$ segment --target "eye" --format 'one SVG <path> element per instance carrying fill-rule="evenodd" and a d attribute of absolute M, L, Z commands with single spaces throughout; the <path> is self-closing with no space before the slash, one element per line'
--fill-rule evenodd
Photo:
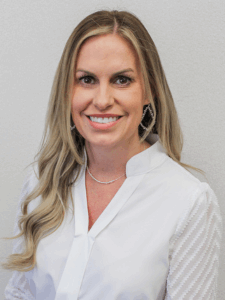
<path fill-rule="evenodd" d="M 133 81 L 132 78 L 126 76 L 120 75 L 118 76 L 117 77 L 115 81 L 116 82 L 118 82 L 118 84 L 127 86 L 128 85 Z"/>
<path fill-rule="evenodd" d="M 94 78 L 91 76 L 83 76 L 78 79 L 79 81 L 80 82 L 86 84 L 93 84 L 93 82 Z"/>

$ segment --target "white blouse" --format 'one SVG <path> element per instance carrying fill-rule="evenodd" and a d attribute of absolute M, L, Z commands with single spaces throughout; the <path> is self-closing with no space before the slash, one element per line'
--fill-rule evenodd
<path fill-rule="evenodd" d="M 15 271 L 5 290 L 5 299 L 70 300 L 181 300 L 211 300 L 216 299 L 216 293 L 219 257 L 222 229 L 222 221 L 217 199 L 213 191 L 207 183 L 201 182 L 167 155 L 156 135 L 150 135 L 149 140 L 152 146 L 144 151 L 134 156 L 126 163 L 126 179 L 114 197 L 88 232 L 88 225 L 89 221 L 85 185 L 85 165 L 73 188 L 75 215 L 69 209 L 62 224 L 57 231 L 41 240 L 37 249 L 37 263 L 35 268 L 28 272 L 22 273 Z M 23 186 L 20 204 L 38 181 L 33 172 Z M 29 204 L 29 212 L 33 210 L 41 201 L 40 196 Z M 13 253 L 19 252 L 22 246 L 22 240 L 18 240 L 15 244 Z M 14 232 L 18 233 L 18 226 Z"/>

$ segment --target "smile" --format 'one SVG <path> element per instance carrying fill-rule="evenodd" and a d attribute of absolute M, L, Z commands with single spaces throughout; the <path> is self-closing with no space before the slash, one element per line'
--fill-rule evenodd
<path fill-rule="evenodd" d="M 104 124 L 107 124 L 108 123 L 117 121 L 120 117 L 119 116 L 117 117 L 108 117 L 110 118 L 104 117 L 105 118 L 98 117 L 94 117 L 88 116 L 89 119 L 93 122 Z"/>
<path fill-rule="evenodd" d="M 121 119 L 123 119 L 123 116 L 107 116 L 103 117 L 95 116 L 90 116 L 86 115 L 88 122 L 92 128 L 99 131 L 106 130 L 110 129 L 110 128 L 114 127 L 119 123 L 121 122 Z"/>

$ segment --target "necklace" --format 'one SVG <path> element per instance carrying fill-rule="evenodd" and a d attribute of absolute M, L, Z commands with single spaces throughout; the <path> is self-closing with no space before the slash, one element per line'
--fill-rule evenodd
<path fill-rule="evenodd" d="M 88 166 L 86 167 L 89 174 L 92 178 L 93 179 L 97 182 L 103 184 L 109 184 L 116 181 L 122 177 L 126 175 L 126 173 L 115 179 L 107 182 L 103 182 L 96 179 L 90 172 Z M 144 145 L 144 149 L 145 151 L 145 147 Z"/>
<path fill-rule="evenodd" d="M 108 184 L 113 182 L 117 180 L 125 175 L 126 175 L 126 173 L 119 177 L 115 179 L 108 182 L 103 182 L 96 179 L 90 172 L 88 167 L 87 165 L 87 170 L 89 174 L 93 179 L 99 183 L 106 184 Z"/>

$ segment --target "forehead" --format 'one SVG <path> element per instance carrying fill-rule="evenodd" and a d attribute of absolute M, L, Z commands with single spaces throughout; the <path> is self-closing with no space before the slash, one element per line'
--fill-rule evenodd
<path fill-rule="evenodd" d="M 130 67 L 137 71 L 138 71 L 139 67 L 139 62 L 137 54 L 134 49 L 132 44 L 123 38 L 116 34 L 108 34 L 106 35 L 96 36 L 90 38 L 84 42 L 79 51 L 77 59 L 77 68 L 83 68 L 87 67 L 92 68 L 98 68 L 104 67 L 116 69 L 117 68 L 128 68 Z"/>

